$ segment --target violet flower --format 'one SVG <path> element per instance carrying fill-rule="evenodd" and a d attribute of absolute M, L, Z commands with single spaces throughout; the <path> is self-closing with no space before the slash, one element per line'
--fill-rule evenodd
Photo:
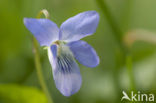
<path fill-rule="evenodd" d="M 80 40 L 80 39 L 93 34 L 96 30 L 97 26 L 99 22 L 99 16 L 97 12 L 95 11 L 87 11 L 70 18 L 64 22 L 62 24 L 59 29 L 56 24 L 48 19 L 40 19 L 28 18 L 24 18 L 24 23 L 28 30 L 33 34 L 40 44 L 42 46 L 47 46 L 48 48 L 48 56 L 52 67 L 53 75 L 54 80 L 57 88 L 64 96 L 69 96 L 75 93 L 80 89 L 82 80 L 81 77 L 80 71 L 77 62 L 76 64 L 76 60 L 78 61 L 85 66 L 90 67 L 96 67 L 99 63 L 99 58 L 97 55 L 95 50 L 88 44 L 84 41 Z"/>

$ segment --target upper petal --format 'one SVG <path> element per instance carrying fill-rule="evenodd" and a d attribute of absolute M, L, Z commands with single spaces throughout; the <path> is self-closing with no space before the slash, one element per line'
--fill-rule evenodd
<path fill-rule="evenodd" d="M 99 14 L 95 11 L 85 11 L 87 12 L 79 13 L 79 14 L 75 16 L 70 18 L 63 23 L 60 28 L 61 31 L 59 39 L 62 40 L 64 40 L 68 42 L 79 40 L 84 37 L 92 34 L 96 31 L 97 26 L 99 22 Z"/>
<path fill-rule="evenodd" d="M 99 63 L 99 59 L 98 55 L 97 55 L 95 50 L 88 44 L 86 42 L 82 41 L 78 40 L 80 41 L 71 42 L 67 44 L 73 53 L 76 59 L 82 64 L 88 67 L 96 67 Z"/>
<path fill-rule="evenodd" d="M 48 49 L 49 59 L 52 65 L 53 77 L 54 78 L 57 89 L 65 96 L 70 96 L 75 93 L 80 89 L 81 85 L 81 77 L 79 68 L 77 64 L 74 59 L 72 54 L 71 51 L 68 51 L 69 49 L 65 47 L 66 48 L 62 47 L 64 48 L 57 46 L 58 52 L 57 57 L 55 56 L 56 54 L 55 50 L 56 52 L 55 46 L 52 46 Z"/>
<path fill-rule="evenodd" d="M 36 38 L 42 47 L 43 46 L 50 46 L 52 42 L 58 40 L 59 33 L 59 29 L 56 24 L 48 19 L 38 19 L 28 18 L 24 18 L 24 23 L 27 28 Z"/>

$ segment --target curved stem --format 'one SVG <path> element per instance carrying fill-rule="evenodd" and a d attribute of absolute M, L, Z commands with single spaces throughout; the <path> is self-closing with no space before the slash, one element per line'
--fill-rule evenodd
<path fill-rule="evenodd" d="M 48 101 L 49 103 L 53 103 L 53 101 L 50 94 L 46 85 L 46 83 L 44 79 L 43 72 L 42 74 L 42 69 L 40 61 L 40 57 L 39 52 L 37 40 L 33 37 L 33 46 L 34 46 L 33 50 L 35 55 L 34 54 L 35 58 L 34 56 L 35 60 L 35 64 L 36 68 L 39 81 L 42 88 L 48 99 Z M 44 15 L 47 19 L 49 18 L 49 14 L 47 10 L 45 9 L 42 10 L 38 13 L 37 18 L 41 18 L 40 17 L 43 13 Z"/>
<path fill-rule="evenodd" d="M 34 48 L 33 49 L 35 61 L 35 64 L 36 68 L 39 81 L 42 88 L 48 99 L 49 103 L 53 103 L 52 99 L 49 92 L 45 82 L 44 77 L 42 73 L 42 71 L 40 61 L 40 57 L 38 48 L 38 44 L 35 38 L 33 36 L 33 44 Z"/>
<path fill-rule="evenodd" d="M 42 10 L 38 13 L 37 18 L 40 18 L 43 13 L 45 17 L 47 19 L 50 17 L 48 11 L 45 9 Z"/>

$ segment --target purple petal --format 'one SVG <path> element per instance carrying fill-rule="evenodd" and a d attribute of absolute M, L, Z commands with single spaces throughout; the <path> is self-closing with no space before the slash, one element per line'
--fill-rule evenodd
<path fill-rule="evenodd" d="M 63 23 L 60 28 L 61 31 L 59 39 L 62 40 L 64 40 L 68 42 L 79 40 L 82 38 L 92 34 L 96 31 L 97 26 L 99 22 L 99 16 L 97 12 L 95 11 L 88 11 L 81 13 L 75 16 L 70 18 Z"/>
<path fill-rule="evenodd" d="M 36 38 L 42 47 L 43 46 L 49 46 L 53 43 L 51 42 L 58 40 L 59 33 L 59 29 L 56 24 L 48 19 L 38 19 L 28 18 L 24 18 L 24 23 L 27 28 Z"/>
<path fill-rule="evenodd" d="M 70 96 L 75 93 L 80 89 L 81 85 L 81 76 L 79 68 L 77 64 L 74 59 L 72 54 L 71 51 L 67 51 L 61 50 L 58 52 L 57 58 L 56 56 L 56 52 L 55 47 L 51 46 L 48 51 L 49 57 L 49 59 L 52 65 L 53 77 L 54 78 L 57 89 L 65 96 Z M 59 46 L 58 49 L 60 49 Z M 61 51 L 60 55 L 59 53 Z"/>
<path fill-rule="evenodd" d="M 99 59 L 98 55 L 97 55 L 95 50 L 88 44 L 86 42 L 82 41 L 78 40 L 80 41 L 71 42 L 67 44 L 69 46 L 75 57 L 80 63 L 88 67 L 96 67 L 99 63 Z"/>

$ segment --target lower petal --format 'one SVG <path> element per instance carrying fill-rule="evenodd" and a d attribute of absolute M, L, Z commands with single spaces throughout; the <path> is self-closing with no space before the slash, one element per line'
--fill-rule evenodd
<path fill-rule="evenodd" d="M 79 68 L 76 62 L 75 61 L 73 56 L 72 53 L 67 46 L 61 47 L 58 46 L 57 50 L 59 51 L 57 55 L 57 58 L 53 58 L 56 56 L 50 56 L 50 54 L 55 55 L 53 48 L 54 47 L 49 48 L 48 52 L 50 61 L 52 65 L 53 75 L 57 89 L 65 96 L 70 96 L 75 93 L 80 89 L 81 85 L 81 76 Z M 55 62 L 52 62 L 53 61 Z"/>

